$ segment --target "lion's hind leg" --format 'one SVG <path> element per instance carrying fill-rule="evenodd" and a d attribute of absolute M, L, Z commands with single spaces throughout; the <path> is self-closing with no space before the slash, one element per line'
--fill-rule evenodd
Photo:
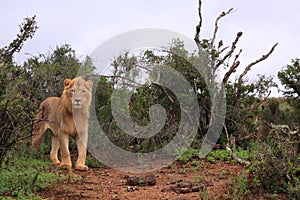
<path fill-rule="evenodd" d="M 47 101 L 43 101 L 40 105 L 39 110 L 34 120 L 33 128 L 32 133 L 32 149 L 36 149 L 35 150 L 41 145 L 43 137 L 45 133 L 49 127 L 48 121 L 49 115 L 50 110 Z"/>
<path fill-rule="evenodd" d="M 52 162 L 53 165 L 60 165 L 60 162 L 58 158 L 58 152 L 60 147 L 59 140 L 58 136 L 54 136 L 53 133 L 51 137 L 52 142 L 50 154 L 50 158 Z"/>
<path fill-rule="evenodd" d="M 39 119 L 37 114 L 37 117 L 34 123 L 32 134 L 32 149 L 33 149 L 37 150 L 41 144 L 42 142 L 43 137 L 45 133 L 48 128 L 47 123 L 44 121 Z"/>

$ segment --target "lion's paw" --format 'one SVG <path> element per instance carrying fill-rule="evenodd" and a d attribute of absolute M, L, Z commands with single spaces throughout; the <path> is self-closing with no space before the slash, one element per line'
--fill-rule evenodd
<path fill-rule="evenodd" d="M 82 171 L 88 171 L 88 167 L 85 165 L 76 165 L 75 168 L 75 170 Z"/>
<path fill-rule="evenodd" d="M 69 170 L 72 169 L 72 164 L 64 163 L 63 162 L 58 165 L 58 166 L 63 169 Z"/>
<path fill-rule="evenodd" d="M 52 161 L 52 165 L 56 166 L 60 166 L 61 162 L 58 160 L 54 161 Z"/>

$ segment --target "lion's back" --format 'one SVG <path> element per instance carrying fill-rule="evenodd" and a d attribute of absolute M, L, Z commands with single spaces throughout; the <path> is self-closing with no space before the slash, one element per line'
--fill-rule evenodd
<path fill-rule="evenodd" d="M 39 105 L 40 114 L 42 114 L 43 115 L 39 117 L 45 119 L 49 120 L 54 121 L 55 121 L 57 110 L 59 106 L 60 97 L 50 97 L 41 102 L 40 107 Z"/>
<path fill-rule="evenodd" d="M 59 99 L 61 98 L 58 97 L 50 97 L 41 102 L 40 107 L 40 109 L 49 109 L 50 107 L 51 111 L 53 109 L 54 111 L 56 107 L 57 108 L 59 103 Z"/>

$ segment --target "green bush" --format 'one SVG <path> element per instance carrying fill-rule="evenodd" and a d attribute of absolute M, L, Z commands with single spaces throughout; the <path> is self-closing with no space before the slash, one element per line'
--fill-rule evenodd
<path fill-rule="evenodd" d="M 189 148 L 182 148 L 180 149 L 176 149 L 175 152 L 177 156 L 177 159 L 179 162 L 186 163 L 193 158 L 198 157 L 199 155 L 199 151 L 195 149 Z"/>
<path fill-rule="evenodd" d="M 24 198 L 33 197 L 35 191 L 42 189 L 56 182 L 65 178 L 65 176 L 57 173 L 52 172 L 49 168 L 50 164 L 51 165 L 49 161 L 45 161 L 28 158 L 26 159 L 16 158 L 11 160 L 6 164 L 2 164 L 2 168 L 0 172 L 0 196 L 11 196 L 16 197 L 20 199 Z"/>
<path fill-rule="evenodd" d="M 217 162 L 216 161 L 216 160 L 225 161 L 230 161 L 232 159 L 230 155 L 230 152 L 226 150 L 218 150 L 216 151 L 212 151 L 208 154 L 207 159 L 209 161 L 213 163 Z"/>
<path fill-rule="evenodd" d="M 255 162 L 252 162 L 247 172 L 249 185 L 249 188 L 253 191 L 259 192 L 260 191 L 267 191 L 275 193 L 288 193 L 291 198 L 296 196 L 298 199 L 300 189 L 299 178 L 297 174 L 299 173 L 299 162 L 297 154 L 298 150 L 298 145 L 299 141 L 291 135 L 287 135 L 278 129 L 271 129 L 267 135 L 260 141 L 255 141 L 251 143 L 251 149 L 255 154 L 257 158 Z"/>

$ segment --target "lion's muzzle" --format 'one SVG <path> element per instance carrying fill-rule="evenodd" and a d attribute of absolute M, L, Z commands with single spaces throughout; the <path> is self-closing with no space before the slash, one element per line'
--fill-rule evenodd
<path fill-rule="evenodd" d="M 81 99 L 74 99 L 73 103 L 72 104 L 74 109 L 79 109 L 83 106 L 82 105 Z"/>

